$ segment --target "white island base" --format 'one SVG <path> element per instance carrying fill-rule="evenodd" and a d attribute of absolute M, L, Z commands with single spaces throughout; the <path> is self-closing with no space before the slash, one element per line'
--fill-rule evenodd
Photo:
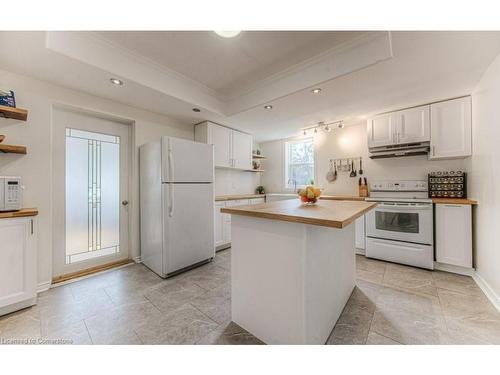
<path fill-rule="evenodd" d="M 353 223 L 341 229 L 314 225 L 258 218 L 246 216 L 232 215 L 231 229 L 232 233 L 231 267 L 232 289 L 232 320 L 239 325 L 267 344 L 325 344 L 352 292 L 355 285 L 355 253 L 354 244 L 355 236 Z"/>

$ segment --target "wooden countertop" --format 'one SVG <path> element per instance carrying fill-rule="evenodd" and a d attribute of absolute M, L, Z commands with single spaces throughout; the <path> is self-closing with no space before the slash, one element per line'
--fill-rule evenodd
<path fill-rule="evenodd" d="M 365 197 L 354 196 L 340 195 L 323 195 L 319 197 L 321 198 L 319 199 L 330 200 L 350 201 L 365 201 Z"/>
<path fill-rule="evenodd" d="M 38 210 L 35 208 L 25 208 L 18 211 L 16 211 L 0 212 L 0 219 L 7 218 L 25 217 L 34 216 L 38 215 Z"/>
<path fill-rule="evenodd" d="M 265 194 L 244 194 L 240 195 L 229 195 L 215 196 L 215 201 L 220 201 L 237 200 L 246 199 L 261 198 L 265 198 Z"/>
<path fill-rule="evenodd" d="M 479 203 L 475 200 L 463 198 L 432 198 L 432 202 L 436 204 L 451 204 L 472 205 L 476 205 Z"/>
<path fill-rule="evenodd" d="M 239 206 L 228 208 L 222 208 L 220 212 L 230 214 L 277 220 L 321 226 L 337 228 L 343 228 L 373 208 L 378 204 L 373 202 L 345 201 L 320 200 L 314 205 L 309 206 L 302 204 L 299 200 L 293 199 L 254 205 Z"/>

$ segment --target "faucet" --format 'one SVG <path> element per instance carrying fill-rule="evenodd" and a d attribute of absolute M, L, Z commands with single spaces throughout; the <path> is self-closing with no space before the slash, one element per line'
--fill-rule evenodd
<path fill-rule="evenodd" d="M 294 185 L 294 190 L 296 193 L 297 189 L 297 183 L 296 179 L 290 178 L 287 183 L 289 186 L 291 181 Z"/>

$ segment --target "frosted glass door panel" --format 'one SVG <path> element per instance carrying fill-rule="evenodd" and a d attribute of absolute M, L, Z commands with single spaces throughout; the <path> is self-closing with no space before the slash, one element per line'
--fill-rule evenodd
<path fill-rule="evenodd" d="M 119 245 L 119 211 L 120 207 L 119 196 L 119 144 L 105 143 L 101 142 L 101 155 L 102 159 L 101 164 L 102 171 L 101 176 L 101 240 L 101 248 L 107 248 Z"/>
<path fill-rule="evenodd" d="M 120 194 L 119 190 L 120 164 L 120 150 L 119 137 L 73 129 L 66 129 L 66 264 L 90 259 L 119 252 L 119 236 Z"/>

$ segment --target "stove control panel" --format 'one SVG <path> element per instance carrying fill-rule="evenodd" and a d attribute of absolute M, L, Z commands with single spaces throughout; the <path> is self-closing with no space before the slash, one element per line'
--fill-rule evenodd
<path fill-rule="evenodd" d="M 376 180 L 369 184 L 371 192 L 382 191 L 386 191 L 417 192 L 428 192 L 428 182 L 424 180 Z"/>

